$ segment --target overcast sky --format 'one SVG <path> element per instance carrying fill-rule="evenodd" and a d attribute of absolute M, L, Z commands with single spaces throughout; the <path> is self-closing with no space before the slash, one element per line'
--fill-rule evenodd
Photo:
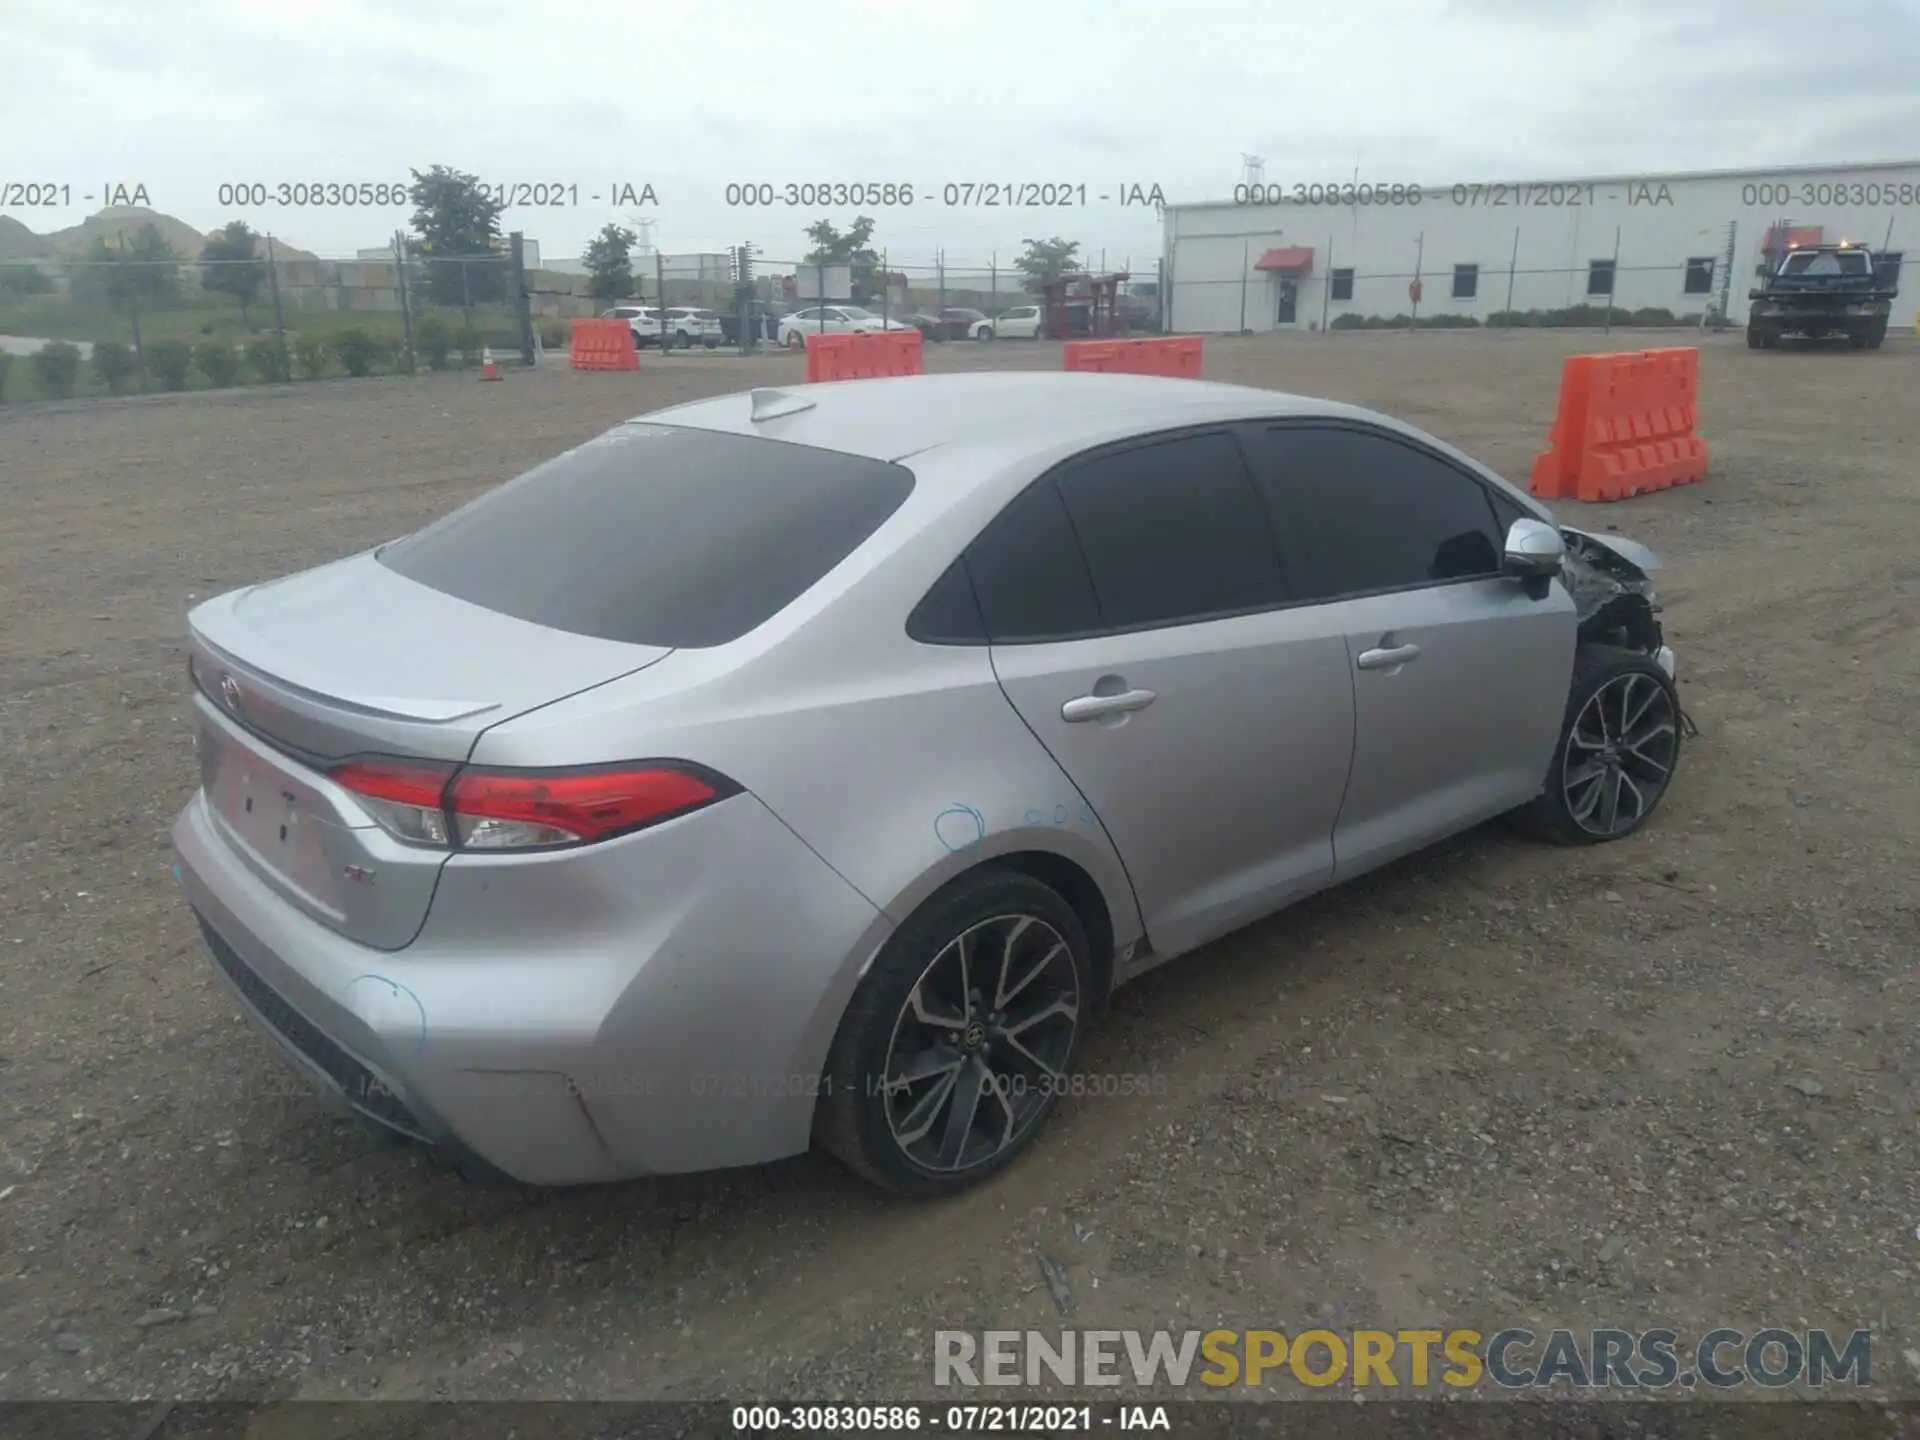
<path fill-rule="evenodd" d="M 71 208 L 7 212 L 39 232 L 78 222 L 105 183 L 144 184 L 154 206 L 205 230 L 237 217 L 325 255 L 383 243 L 406 212 L 222 206 L 222 182 L 405 182 L 409 169 L 447 163 L 493 182 L 577 184 L 579 204 L 507 214 L 550 257 L 575 255 L 602 224 L 653 215 L 657 245 L 672 254 L 752 240 L 772 259 L 798 259 L 817 209 L 739 210 L 724 203 L 728 182 L 896 182 L 915 186 L 914 205 L 872 212 L 893 263 L 1005 264 L 1025 237 L 1064 235 L 1112 263 L 1149 268 L 1160 247 L 1154 211 L 1119 204 L 1122 187 L 1159 185 L 1169 201 L 1228 198 L 1247 151 L 1264 157 L 1269 182 L 1527 180 L 1789 163 L 1904 159 L 1920 149 L 1920 0 L 1793 0 L 1355 0 L 1245 4 L 1115 0 L 399 0 L 0 0 L 0 180 L 71 184 Z M 1085 184 L 1086 206 L 1006 212 L 943 205 L 943 185 L 996 181 Z M 591 200 L 620 182 L 652 185 L 659 204 L 641 212 Z"/>

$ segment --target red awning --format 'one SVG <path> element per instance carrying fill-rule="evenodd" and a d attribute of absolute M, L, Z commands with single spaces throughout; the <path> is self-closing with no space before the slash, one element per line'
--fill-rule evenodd
<path fill-rule="evenodd" d="M 1263 271 L 1290 272 L 1305 272 L 1311 269 L 1313 254 L 1312 247 L 1290 246 L 1266 250 L 1254 267 Z"/>

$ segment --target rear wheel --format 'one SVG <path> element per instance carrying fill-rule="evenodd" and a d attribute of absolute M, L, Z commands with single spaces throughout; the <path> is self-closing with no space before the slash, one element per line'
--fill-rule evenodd
<path fill-rule="evenodd" d="M 786 344 L 789 351 L 803 351 L 805 347 L 805 341 L 804 334 L 796 329 L 789 332 Z"/>
<path fill-rule="evenodd" d="M 1092 1004 L 1090 946 L 1076 912 L 1051 888 L 1014 871 L 986 868 L 966 875 L 927 902 L 889 940 L 853 998 L 833 1045 L 815 1131 L 819 1142 L 865 1179 L 899 1193 L 924 1196 L 951 1193 L 975 1184 L 1008 1164 L 1039 1132 L 1072 1073 Z"/>
<path fill-rule="evenodd" d="M 1774 333 L 1766 329 L 1750 325 L 1747 330 L 1747 344 L 1750 349 L 1762 349 L 1773 348 L 1776 338 Z"/>
<path fill-rule="evenodd" d="M 1658 807 L 1680 762 L 1682 723 L 1677 691 L 1664 670 L 1643 653 L 1607 646 L 1583 646 L 1576 654 L 1573 684 L 1559 742 L 1542 794 L 1512 816 L 1519 827 L 1538 838 L 1565 845 L 1589 845 L 1621 839 L 1635 832 Z"/>

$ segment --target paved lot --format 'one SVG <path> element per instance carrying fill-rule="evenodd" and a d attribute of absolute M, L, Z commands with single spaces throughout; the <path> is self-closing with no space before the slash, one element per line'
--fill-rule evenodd
<path fill-rule="evenodd" d="M 1094 1074 L 1153 1076 L 1152 1093 L 1071 1102 L 1026 1161 L 982 1191 L 935 1207 L 886 1202 L 823 1161 L 566 1193 L 477 1192 L 322 1116 L 245 1028 L 206 970 L 166 870 L 165 827 L 195 782 L 183 701 L 182 612 L 193 599 L 386 540 L 622 417 L 680 399 L 800 377 L 795 358 L 649 357 L 641 374 L 512 373 L 498 386 L 447 376 L 0 411 L 0 981 L 0 1396 L 898 1396 L 931 1392 L 931 1327 L 1477 1326 L 1874 1326 L 1876 1379 L 1913 1390 L 1920 1374 L 1920 1199 L 1915 722 L 1920 686 L 1920 351 L 1903 335 L 1879 353 L 1759 353 L 1709 340 L 1702 368 L 1712 479 L 1582 516 L 1653 543 L 1673 564 L 1666 617 L 1700 735 L 1656 824 L 1624 845 L 1562 853 L 1482 830 L 1231 938 L 1126 990 L 1087 1062 Z M 1208 375 L 1385 407 L 1523 476 L 1552 416 L 1559 356 L 1598 345 L 1565 336 L 1422 333 L 1209 341 Z M 1055 366 L 1052 346 L 936 348 L 931 366 Z M 1042 1253 L 1062 1265 L 1077 1308 L 1063 1319 L 1038 1266 Z"/>

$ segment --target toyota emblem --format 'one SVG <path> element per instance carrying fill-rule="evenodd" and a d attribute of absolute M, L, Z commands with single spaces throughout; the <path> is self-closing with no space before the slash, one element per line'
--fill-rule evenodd
<path fill-rule="evenodd" d="M 220 696 L 230 711 L 239 712 L 242 705 L 243 693 L 239 684 L 230 674 L 224 674 L 219 683 Z"/>

